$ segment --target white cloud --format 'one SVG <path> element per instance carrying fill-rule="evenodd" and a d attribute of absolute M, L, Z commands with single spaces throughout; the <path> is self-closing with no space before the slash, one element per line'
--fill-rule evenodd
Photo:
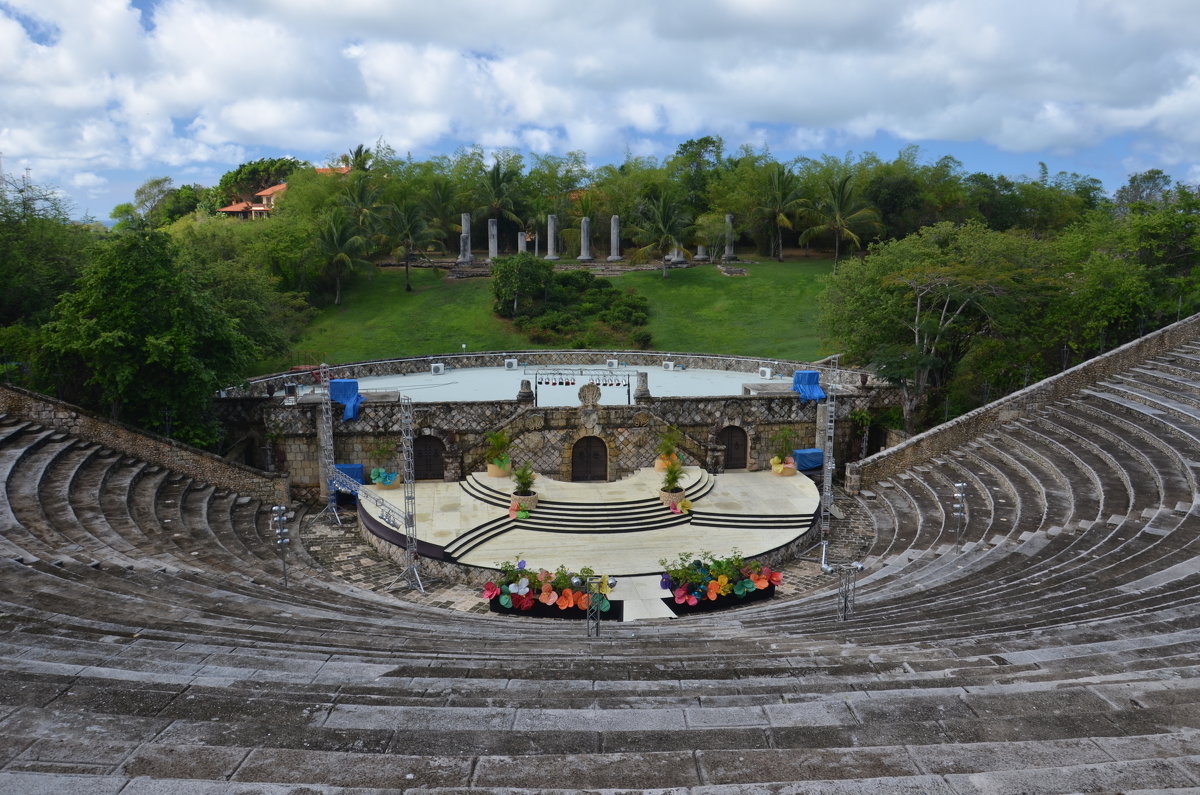
<path fill-rule="evenodd" d="M 780 157 L 889 135 L 901 140 L 982 143 L 1003 152 L 1070 155 L 1123 139 L 1123 150 L 1111 157 L 1116 171 L 1132 148 L 1146 164 L 1187 163 L 1200 137 L 1200 52 L 1192 40 L 1200 24 L 1200 5 L 1192 0 L 1053 2 L 1042 0 L 845 0 L 833 5 L 788 0 L 691 0 L 685 4 L 621 0 L 579 5 L 517 0 L 500 5 L 474 0 L 445 0 L 437 4 L 375 0 L 158 1 L 147 25 L 126 0 L 9 0 L 0 6 L 0 145 L 6 160 L 30 163 L 41 179 L 57 179 L 79 191 L 104 189 L 85 183 L 114 169 L 135 169 L 147 175 L 221 172 L 247 157 L 293 151 L 310 160 L 382 137 L 400 152 L 437 153 L 467 143 L 554 153 L 574 149 L 619 160 L 625 151 L 662 156 L 687 137 L 724 134 L 730 149 L 742 142 L 768 146 Z"/>

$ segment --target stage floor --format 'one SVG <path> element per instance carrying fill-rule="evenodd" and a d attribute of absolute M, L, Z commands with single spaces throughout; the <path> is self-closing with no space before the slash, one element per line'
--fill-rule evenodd
<path fill-rule="evenodd" d="M 660 600 L 667 594 L 659 586 L 660 559 L 676 560 L 680 553 L 711 552 L 720 558 L 736 550 L 747 559 L 785 545 L 804 534 L 804 529 L 736 526 L 725 527 L 684 524 L 644 531 L 606 532 L 601 528 L 591 532 L 554 532 L 520 527 L 510 530 L 462 555 L 460 563 L 494 569 L 503 561 L 523 558 L 532 571 L 564 565 L 573 572 L 587 565 L 598 572 L 620 578 L 613 598 L 625 600 L 625 620 L 673 616 Z M 820 492 L 811 479 L 801 474 L 786 479 L 767 472 L 732 471 L 717 475 L 710 491 L 694 501 L 694 509 L 708 513 L 762 517 L 810 516 L 819 509 Z M 507 510 L 474 497 L 458 483 L 424 481 L 416 484 L 416 532 L 420 540 L 443 548 L 480 525 L 507 516 Z M 593 506 L 653 499 L 662 475 L 648 467 L 621 481 L 602 483 L 573 483 L 540 476 L 534 486 L 541 500 Z M 478 483 L 506 494 L 513 489 L 510 478 L 491 478 L 479 473 L 471 475 Z M 365 486 L 401 508 L 403 491 Z M 363 502 L 362 508 L 378 519 L 377 512 L 368 500 Z"/>

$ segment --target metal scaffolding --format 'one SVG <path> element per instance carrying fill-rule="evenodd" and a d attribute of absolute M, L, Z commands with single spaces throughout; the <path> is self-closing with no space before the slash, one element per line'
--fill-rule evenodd
<path fill-rule="evenodd" d="M 838 355 L 830 358 L 830 372 L 827 385 L 825 407 L 826 415 L 823 457 L 823 479 L 821 501 L 821 538 L 826 539 L 830 537 L 831 508 L 833 501 L 832 478 L 835 467 L 834 444 L 836 409 L 835 391 L 838 368 Z"/>

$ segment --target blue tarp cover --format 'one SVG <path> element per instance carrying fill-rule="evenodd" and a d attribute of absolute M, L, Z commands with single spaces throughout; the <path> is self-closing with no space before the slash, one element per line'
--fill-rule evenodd
<path fill-rule="evenodd" d="M 820 468 L 823 464 L 823 450 L 819 448 L 810 448 L 806 449 L 797 449 L 793 451 L 793 457 L 797 470 L 806 470 Z"/>
<path fill-rule="evenodd" d="M 329 379 L 329 394 L 331 401 L 344 404 L 343 421 L 353 420 L 357 419 L 359 406 L 365 398 L 358 392 L 358 382 L 354 379 Z"/>
<path fill-rule="evenodd" d="M 797 392 L 803 400 L 811 400 L 816 401 L 825 399 L 826 395 L 819 385 L 819 371 L 795 371 L 793 378 L 793 390 Z"/>
<path fill-rule="evenodd" d="M 356 482 L 361 484 L 364 483 L 364 466 L 361 464 L 335 464 L 335 468 L 340 472 Z M 331 481 L 330 486 L 330 493 L 331 497 L 335 494 L 336 490 Z"/>

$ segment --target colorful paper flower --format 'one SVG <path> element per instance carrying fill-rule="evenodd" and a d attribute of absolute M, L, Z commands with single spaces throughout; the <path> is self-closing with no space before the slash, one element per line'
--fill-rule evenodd
<path fill-rule="evenodd" d="M 528 594 L 530 590 L 528 577 L 523 577 L 517 582 L 509 585 L 509 592 L 515 595 L 524 595 Z"/>
<path fill-rule="evenodd" d="M 519 609 L 523 611 L 527 611 L 531 609 L 535 601 L 533 597 L 527 593 L 514 598 L 514 605 Z"/>
<path fill-rule="evenodd" d="M 708 599 L 714 600 L 719 596 L 727 595 L 732 590 L 732 585 L 729 581 L 727 575 L 721 575 L 716 579 L 710 580 L 707 585 L 707 591 L 706 595 Z"/>
<path fill-rule="evenodd" d="M 675 514 L 683 514 L 682 510 L 677 502 L 669 502 L 668 505 L 670 511 Z"/>
<path fill-rule="evenodd" d="M 734 594 L 740 598 L 744 597 L 748 593 L 753 592 L 756 588 L 754 581 L 748 578 L 736 582 L 733 587 Z"/>
<path fill-rule="evenodd" d="M 530 515 L 528 510 L 521 509 L 516 512 L 515 517 L 517 519 L 528 519 Z"/>
<path fill-rule="evenodd" d="M 513 604 L 512 597 L 507 593 L 503 593 L 499 598 L 499 602 L 503 607 L 507 608 L 511 608 Z"/>
<path fill-rule="evenodd" d="M 519 511 L 519 507 L 515 500 L 509 506 L 508 514 L 510 519 L 516 519 Z"/>
<path fill-rule="evenodd" d="M 575 601 L 575 607 L 582 610 L 587 610 L 591 596 L 587 593 L 581 592 L 576 594 Z"/>
<path fill-rule="evenodd" d="M 689 590 L 687 583 L 675 590 L 674 594 L 675 602 L 679 604 L 697 605 L 698 601 L 697 596 Z"/>
<path fill-rule="evenodd" d="M 678 503 L 681 512 L 685 514 L 689 512 L 693 506 L 692 500 L 685 498 Z"/>
<path fill-rule="evenodd" d="M 599 612 L 605 612 L 609 611 L 611 607 L 611 603 L 605 596 L 601 595 L 598 599 L 597 605 Z"/>
<path fill-rule="evenodd" d="M 565 610 L 574 606 L 577 593 L 570 588 L 565 588 L 559 596 L 557 604 L 560 610 Z"/>
<path fill-rule="evenodd" d="M 537 576 L 538 582 L 547 582 L 553 579 L 554 575 L 553 573 L 544 568 L 538 572 Z"/>
<path fill-rule="evenodd" d="M 555 604 L 559 597 L 559 594 L 553 590 L 551 582 L 547 582 L 542 585 L 541 593 L 537 599 L 544 604 L 549 605 Z"/>
<path fill-rule="evenodd" d="M 660 583 L 660 587 L 665 590 L 671 590 L 672 583 L 671 582 L 671 577 L 669 573 L 664 572 L 661 577 Z"/>
<path fill-rule="evenodd" d="M 483 596 L 485 599 L 490 600 L 498 596 L 501 592 L 500 588 L 493 582 L 490 581 L 484 584 Z"/>

